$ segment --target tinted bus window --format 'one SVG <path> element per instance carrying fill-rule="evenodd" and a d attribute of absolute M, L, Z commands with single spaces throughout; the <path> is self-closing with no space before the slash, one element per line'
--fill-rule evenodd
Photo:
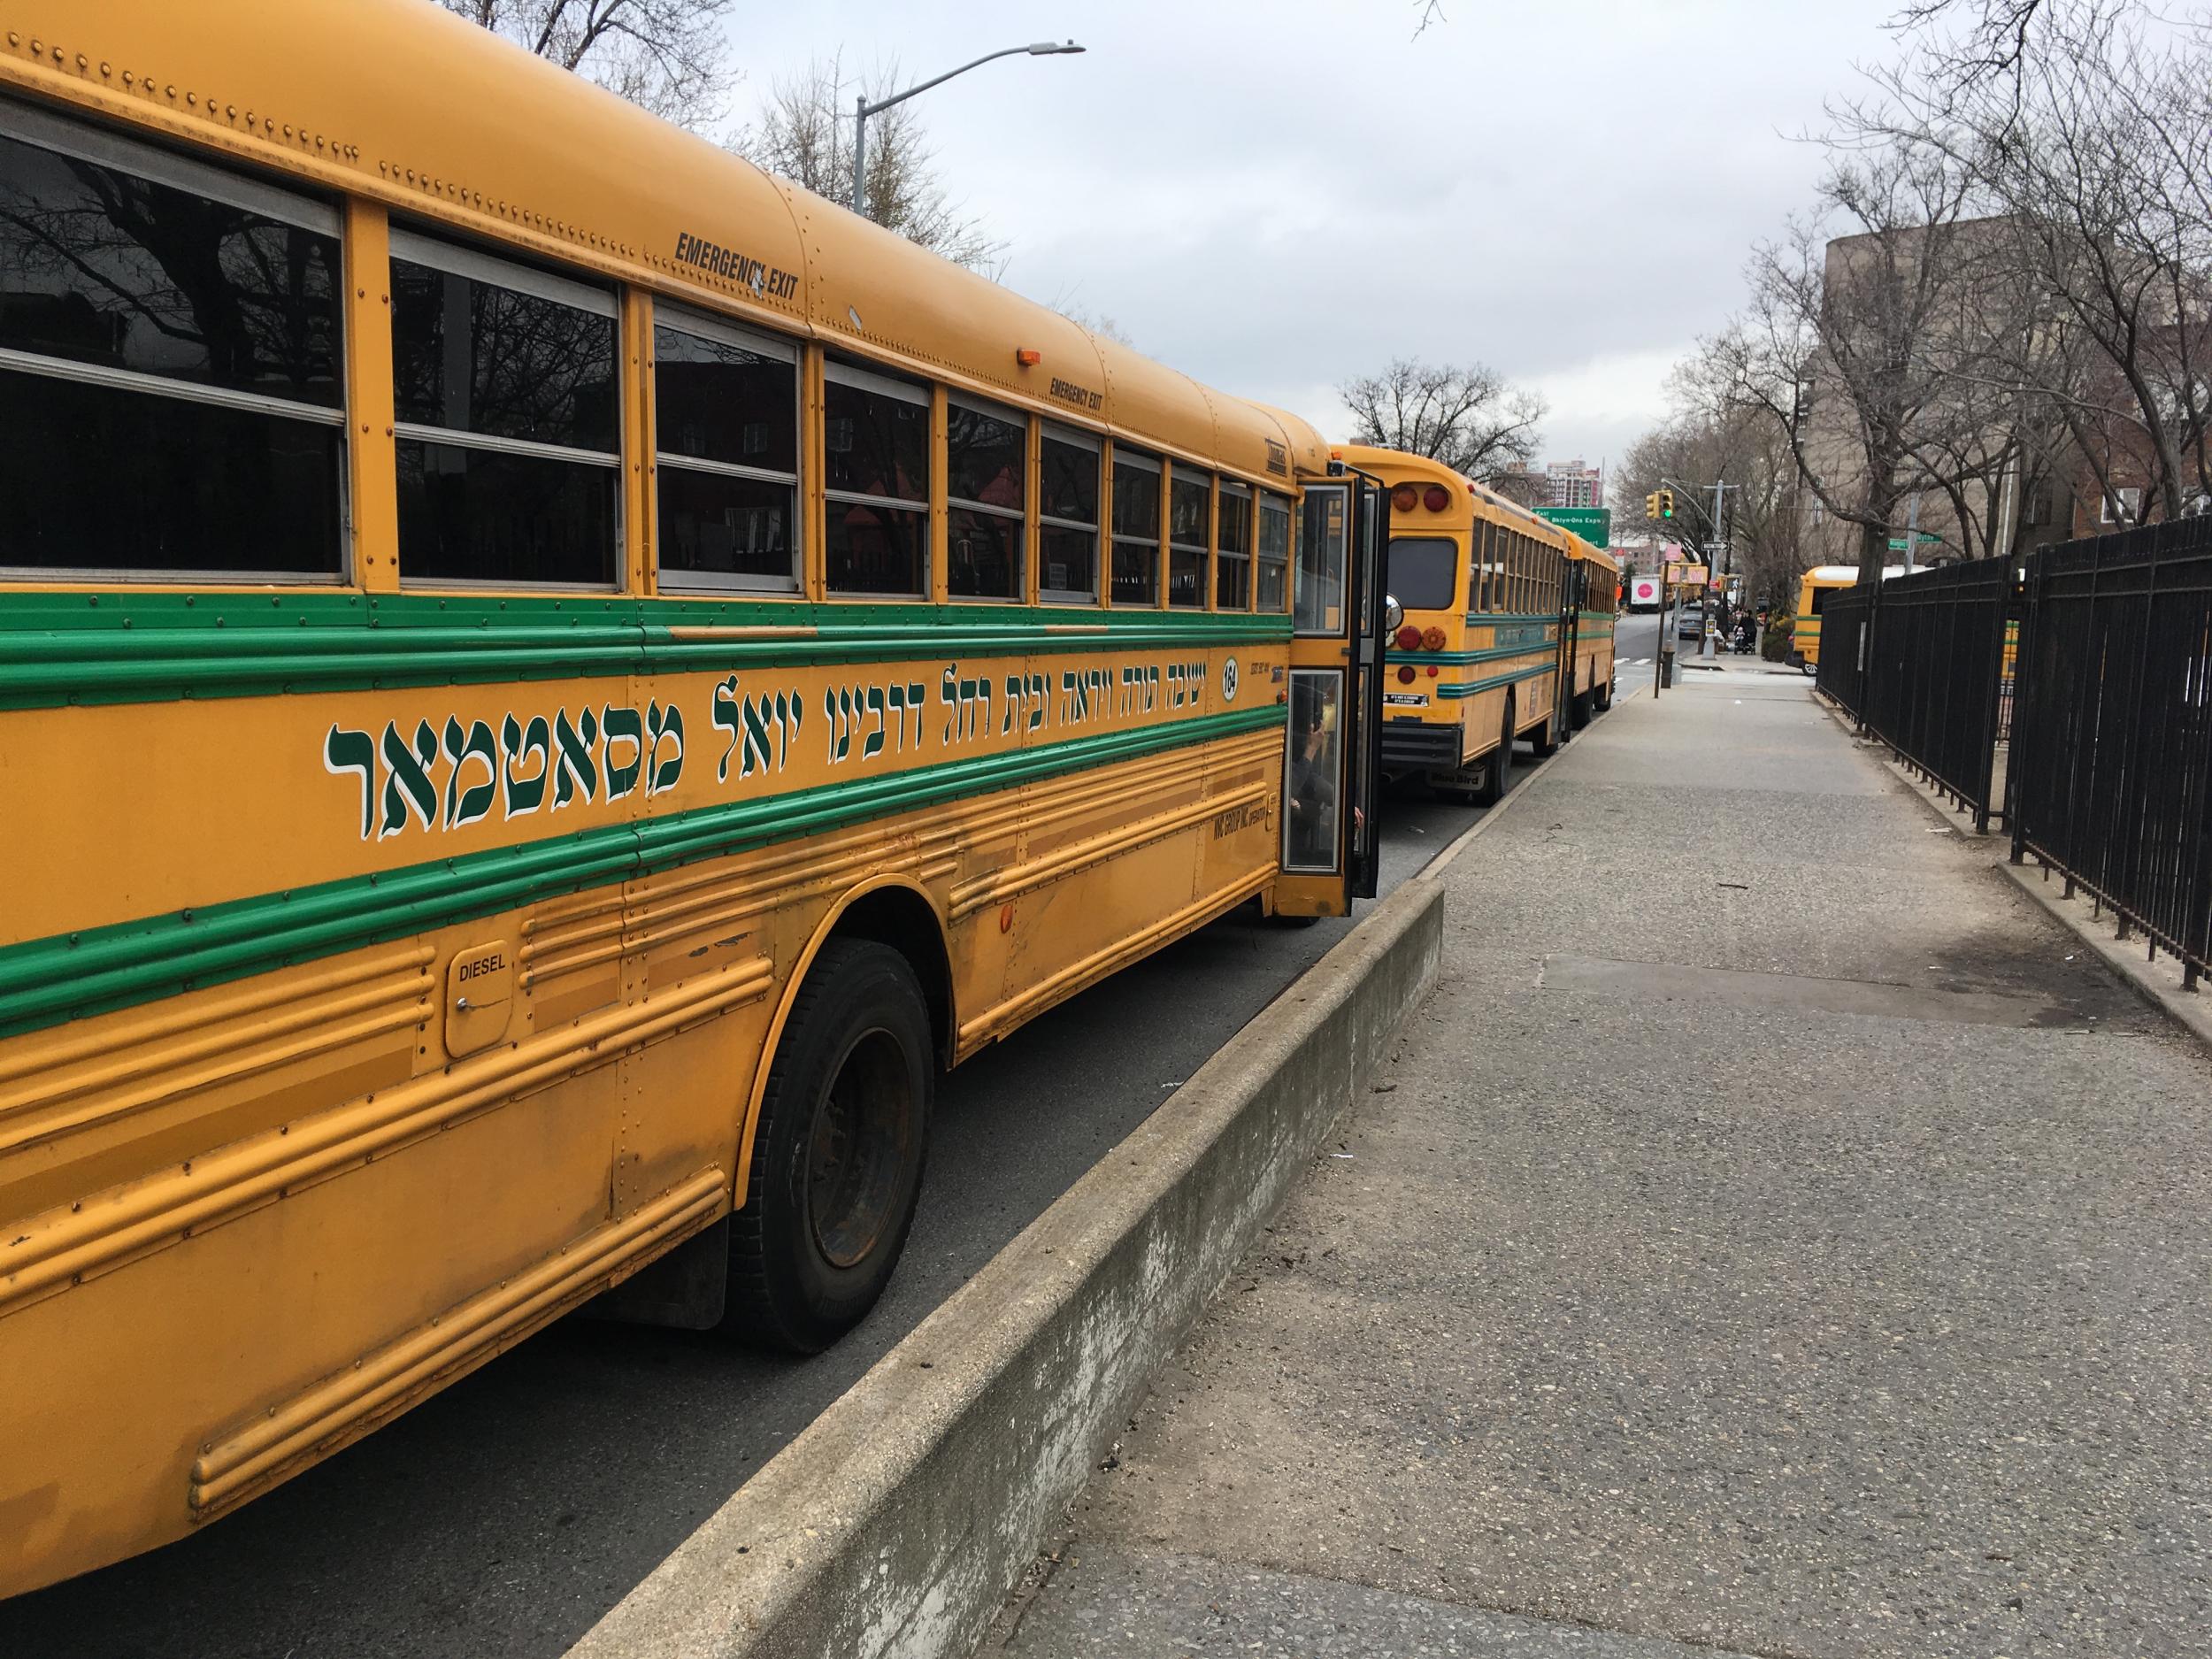
<path fill-rule="evenodd" d="M 1112 507 L 1113 543 L 1112 595 L 1115 605 L 1151 606 L 1157 604 L 1162 482 L 1159 461 L 1117 445 L 1114 452 Z"/>
<path fill-rule="evenodd" d="M 1387 590 L 1407 610 L 1448 610 L 1454 606 L 1458 556 L 1457 545 L 1452 540 L 1437 537 L 1394 537 L 1389 544 Z"/>
<path fill-rule="evenodd" d="M 1097 594 L 1101 445 L 1088 435 L 1047 429 L 1041 441 L 1040 509 L 1040 595 L 1048 603 L 1094 603 Z"/>
<path fill-rule="evenodd" d="M 825 551 L 826 585 L 832 592 L 917 596 L 928 593 L 929 396 L 918 387 L 841 363 L 826 365 L 825 434 L 827 536 Z"/>
<path fill-rule="evenodd" d="M 668 308 L 660 311 L 654 334 L 658 564 L 664 586 L 795 590 L 798 584 L 797 495 L 798 446 L 797 352 L 791 345 Z"/>
<path fill-rule="evenodd" d="M 0 346 L 19 355 L 0 369 L 0 564 L 17 568 L 334 578 L 342 573 L 341 470 L 344 424 L 337 289 L 342 279 L 337 212 L 326 205 L 27 111 L 10 111 L 34 142 L 0 136 Z"/>
<path fill-rule="evenodd" d="M 1168 602 L 1172 606 L 1199 608 L 1207 604 L 1205 585 L 1212 487 L 1212 477 L 1206 472 L 1177 465 L 1172 469 L 1171 480 L 1170 557 Z"/>
<path fill-rule="evenodd" d="M 1025 532 L 1026 426 L 1025 419 L 953 400 L 948 405 L 949 592 L 952 597 L 1024 598 L 1026 568 Z"/>
<path fill-rule="evenodd" d="M 399 491 L 399 555 L 402 577 L 488 583 L 613 584 L 618 571 L 619 479 L 617 328 L 613 295 L 595 287 L 396 229 L 392 237 L 393 325 Z"/>

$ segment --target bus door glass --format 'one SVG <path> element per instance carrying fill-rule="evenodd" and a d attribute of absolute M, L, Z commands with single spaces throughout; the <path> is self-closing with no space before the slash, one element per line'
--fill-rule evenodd
<path fill-rule="evenodd" d="M 1381 671 L 1383 496 L 1368 480 L 1356 475 L 1307 485 L 1295 573 L 1294 626 L 1288 677 L 1281 864 L 1274 905 L 1279 913 L 1301 916 L 1347 915 L 1353 898 L 1374 895 L 1376 876 L 1375 791 L 1379 759 Z"/>

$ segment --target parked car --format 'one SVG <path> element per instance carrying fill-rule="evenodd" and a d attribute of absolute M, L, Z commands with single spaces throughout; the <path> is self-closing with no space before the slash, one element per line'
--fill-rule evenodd
<path fill-rule="evenodd" d="M 1704 607 L 1701 606 L 1682 606 L 1677 624 L 1677 633 L 1678 640 L 1697 641 L 1703 638 L 1706 625 Z"/>

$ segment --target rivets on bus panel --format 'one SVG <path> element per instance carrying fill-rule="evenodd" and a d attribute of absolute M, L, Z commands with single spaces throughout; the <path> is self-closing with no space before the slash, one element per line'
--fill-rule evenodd
<path fill-rule="evenodd" d="M 20 35 L 13 31 L 10 31 L 7 36 L 7 42 L 11 49 L 19 48 L 21 40 Z"/>

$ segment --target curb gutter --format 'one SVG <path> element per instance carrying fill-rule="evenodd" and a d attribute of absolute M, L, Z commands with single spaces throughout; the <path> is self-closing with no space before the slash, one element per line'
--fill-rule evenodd
<path fill-rule="evenodd" d="M 1065 1505 L 1076 1496 L 1158 1365 L 1171 1355 L 1355 1095 L 1396 1025 L 1433 985 L 1442 949 L 1442 886 L 1427 872 L 1404 881 L 1163 1105 L 733 1496 L 570 1650 L 572 1659 L 778 1659 L 964 1655 L 985 1631 Z"/>

